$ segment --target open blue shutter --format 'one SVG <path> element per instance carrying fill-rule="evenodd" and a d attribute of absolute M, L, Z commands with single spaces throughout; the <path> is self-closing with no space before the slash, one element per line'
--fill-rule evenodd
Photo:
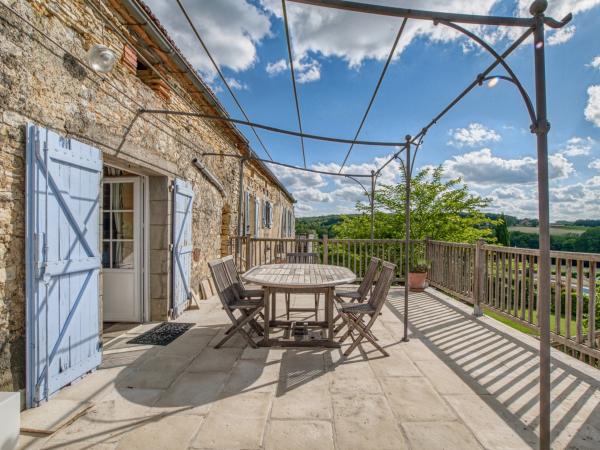
<path fill-rule="evenodd" d="M 255 223 L 255 237 L 258 238 L 260 237 L 260 204 L 259 200 L 255 196 L 255 215 L 254 219 Z"/>
<path fill-rule="evenodd" d="M 191 275 L 193 242 L 192 237 L 192 213 L 194 193 L 190 184 L 182 180 L 177 179 L 174 183 L 173 196 L 173 250 L 172 254 L 173 280 L 172 305 L 172 317 L 176 317 L 182 313 L 186 306 L 187 302 L 191 297 Z"/>
<path fill-rule="evenodd" d="M 245 192 L 244 203 L 244 235 L 249 235 L 250 233 L 250 194 L 249 192 Z"/>
<path fill-rule="evenodd" d="M 26 402 L 28 407 L 35 406 L 66 385 L 97 367 L 101 361 L 101 350 L 99 312 L 99 274 L 101 263 L 99 252 L 99 206 L 102 166 L 101 151 L 78 141 L 62 137 L 50 131 L 29 123 L 27 127 L 26 252 L 26 267 L 27 391 Z"/>

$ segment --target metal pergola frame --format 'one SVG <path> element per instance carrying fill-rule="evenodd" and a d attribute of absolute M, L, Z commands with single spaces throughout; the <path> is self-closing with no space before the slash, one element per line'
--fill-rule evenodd
<path fill-rule="evenodd" d="M 224 156 L 240 158 L 240 203 L 243 195 L 243 166 L 246 161 L 254 160 L 320 174 L 345 177 L 358 183 L 365 192 L 370 202 L 371 222 L 371 242 L 374 237 L 374 202 L 376 182 L 383 169 L 397 158 L 400 162 L 405 180 L 406 197 L 405 206 L 405 220 L 406 270 L 409 266 L 411 178 L 416 155 L 428 131 L 472 90 L 490 79 L 500 79 L 512 83 L 520 93 L 531 122 L 530 128 L 537 138 L 539 237 L 538 286 L 538 318 L 540 330 L 540 429 L 539 448 L 545 450 L 550 448 L 550 306 L 549 302 L 551 281 L 549 219 L 548 145 L 547 137 L 550 125 L 547 119 L 545 70 L 545 49 L 544 30 L 546 26 L 556 29 L 564 27 L 573 17 L 569 14 L 559 21 L 544 15 L 547 5 L 547 0 L 534 0 L 530 8 L 531 18 L 524 18 L 458 14 L 410 9 L 340 0 L 286 0 L 294 3 L 374 15 L 402 18 L 402 23 L 369 103 L 353 139 L 348 139 L 304 133 L 302 126 L 286 7 L 286 1 L 282 0 L 283 18 L 299 131 L 293 131 L 262 124 L 251 122 L 238 101 L 182 4 L 176 0 L 196 36 L 243 115 L 245 120 L 194 112 L 152 109 L 140 109 L 126 129 L 118 149 L 122 148 L 135 122 L 144 114 L 188 116 L 213 121 L 222 121 L 250 127 L 270 160 L 258 158 L 250 149 L 250 156 L 202 152 L 202 156 Z M 414 135 L 407 134 L 403 142 L 392 142 L 359 140 L 358 137 L 377 94 L 408 19 L 430 21 L 437 25 L 444 25 L 461 33 L 476 43 L 493 56 L 494 61 L 450 102 L 424 127 Z M 306 168 L 304 138 L 350 145 L 339 172 L 335 173 Z M 341 173 L 353 148 L 357 145 L 384 147 L 394 147 L 396 151 L 387 161 L 369 175 Z M 272 132 L 299 137 L 304 167 L 300 167 L 273 160 L 257 132 L 257 128 Z M 505 59 L 532 35 L 534 40 L 535 104 Z M 526 31 L 503 52 L 499 53 L 484 40 L 459 24 L 517 27 Z M 405 280 L 404 301 L 404 341 L 408 341 L 408 280 Z M 500 65 L 507 74 L 493 75 L 492 71 Z M 371 183 L 369 191 L 360 180 L 370 177 Z M 403 161 L 400 156 L 403 151 L 406 155 Z"/>

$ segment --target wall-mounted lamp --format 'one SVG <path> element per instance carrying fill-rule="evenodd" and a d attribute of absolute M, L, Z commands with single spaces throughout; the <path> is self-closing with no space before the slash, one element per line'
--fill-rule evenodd
<path fill-rule="evenodd" d="M 114 67 L 116 60 L 116 56 L 113 50 L 101 44 L 94 44 L 90 49 L 87 54 L 87 59 L 89 64 L 94 71 L 103 73 L 107 73 L 111 71 Z"/>

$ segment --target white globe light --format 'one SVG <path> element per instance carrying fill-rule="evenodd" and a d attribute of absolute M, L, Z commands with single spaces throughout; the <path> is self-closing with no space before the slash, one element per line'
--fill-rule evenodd
<path fill-rule="evenodd" d="M 488 87 L 491 88 L 495 87 L 498 83 L 499 82 L 499 78 L 497 77 L 492 77 L 488 82 Z"/>
<path fill-rule="evenodd" d="M 87 56 L 88 62 L 94 71 L 99 72 L 106 73 L 112 71 L 113 68 L 116 61 L 116 56 L 114 52 L 109 48 L 103 45 L 99 44 L 95 44 L 89 49 Z"/>

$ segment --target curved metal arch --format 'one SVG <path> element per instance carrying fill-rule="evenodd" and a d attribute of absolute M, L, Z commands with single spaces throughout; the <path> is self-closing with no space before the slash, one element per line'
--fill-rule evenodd
<path fill-rule="evenodd" d="M 340 174 L 340 175 L 357 183 L 363 190 L 371 202 L 371 194 L 364 185 L 365 184 L 361 183 L 358 179 L 356 179 L 354 175 L 348 175 Z M 371 174 L 367 177 L 372 178 Z"/>
<path fill-rule="evenodd" d="M 442 24 L 453 29 L 457 30 L 476 42 L 491 54 L 499 62 L 509 75 L 511 81 L 518 89 L 522 97 L 531 120 L 534 127 L 537 125 L 537 119 L 532 102 L 529 96 L 516 75 L 510 66 L 500 54 L 490 45 L 484 40 L 470 31 L 459 25 L 445 20 L 438 20 L 433 22 L 436 24 Z M 482 76 L 480 80 L 484 80 Z"/>
<path fill-rule="evenodd" d="M 361 174 L 341 174 L 334 172 L 318 170 L 295 166 L 291 164 L 284 163 L 277 161 L 273 161 L 253 156 L 245 156 L 236 154 L 211 152 L 204 152 L 199 155 L 203 157 L 208 156 L 230 157 L 248 161 L 257 161 L 265 163 L 284 167 L 305 172 L 315 173 L 330 176 L 336 176 L 360 178 L 371 178 L 371 175 Z"/>
<path fill-rule="evenodd" d="M 401 142 L 370 141 L 346 139 L 293 131 L 267 125 L 264 124 L 214 115 L 196 112 L 171 110 L 165 109 L 140 109 L 134 119 L 135 120 L 143 114 L 156 114 L 195 117 L 203 118 L 207 120 L 229 122 L 241 125 L 245 125 L 281 134 L 300 137 L 301 136 L 308 139 L 337 143 L 351 144 L 351 143 L 368 146 L 389 147 L 397 147 L 405 145 Z"/>

